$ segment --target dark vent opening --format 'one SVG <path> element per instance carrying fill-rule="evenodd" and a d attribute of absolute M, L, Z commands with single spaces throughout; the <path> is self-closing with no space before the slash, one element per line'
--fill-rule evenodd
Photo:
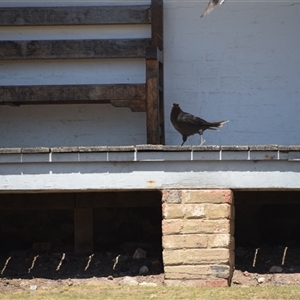
<path fill-rule="evenodd" d="M 300 192 L 292 191 L 282 191 L 278 192 L 272 191 L 250 192 L 242 191 L 235 193 L 235 268 L 239 270 L 260 273 L 269 273 L 272 266 L 278 266 L 282 268 L 281 273 L 300 273 Z"/>
<path fill-rule="evenodd" d="M 40 277 L 57 279 L 62 278 L 72 278 L 107 277 L 134 276 L 139 275 L 141 266 L 146 266 L 149 270 L 143 275 L 159 274 L 163 273 L 162 252 L 162 212 L 161 193 L 157 191 L 145 191 L 141 192 L 61 193 L 15 194 L 0 194 L 0 267 L 1 277 L 10 278 L 27 278 Z M 137 259 L 132 257 L 137 250 L 143 257 Z"/>

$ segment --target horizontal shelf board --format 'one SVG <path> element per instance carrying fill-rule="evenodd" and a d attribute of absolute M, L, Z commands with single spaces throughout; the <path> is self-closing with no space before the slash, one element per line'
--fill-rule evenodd
<path fill-rule="evenodd" d="M 40 40 L 0 41 L 0 59 L 50 59 L 67 59 L 90 58 L 144 58 L 146 55 L 146 47 L 151 45 L 151 39 L 145 38 L 141 39 L 93 39 L 71 40 Z"/>
<path fill-rule="evenodd" d="M 26 86 L 0 86 L 0 104 L 14 104 L 18 105 L 23 104 L 70 103 L 95 103 L 99 102 L 104 103 L 111 103 L 116 106 L 126 106 L 133 100 L 132 104 L 145 103 L 146 95 L 146 89 L 145 84 L 108 84 L 98 85 L 94 84 L 92 85 L 48 85 Z"/>
<path fill-rule="evenodd" d="M 1 17 L 0 22 L 0 26 L 24 26 L 57 25 L 84 25 L 107 24 L 149 24 L 151 21 L 150 5 L 131 5 L 129 6 L 110 6 L 58 7 L 28 7 L 6 8 L 0 8 L 0 13 Z"/>

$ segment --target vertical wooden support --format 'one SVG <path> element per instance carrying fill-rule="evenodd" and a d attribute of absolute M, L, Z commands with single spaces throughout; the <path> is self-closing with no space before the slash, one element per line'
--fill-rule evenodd
<path fill-rule="evenodd" d="M 147 115 L 147 144 L 160 144 L 159 108 L 159 63 L 157 59 L 150 59 L 146 58 L 146 81 Z"/>
<path fill-rule="evenodd" d="M 151 10 L 151 31 L 152 35 L 151 40 L 152 40 L 151 44 L 158 47 L 161 52 L 163 49 L 163 0 L 152 0 L 151 5 L 152 9 Z"/>
<path fill-rule="evenodd" d="M 91 253 L 93 250 L 93 212 L 92 208 L 87 208 L 89 209 L 74 209 L 74 221 L 75 239 L 74 237 L 75 243 L 75 252 L 87 252 Z"/>
<path fill-rule="evenodd" d="M 164 84 L 163 63 L 161 62 L 159 62 L 159 116 L 160 134 L 160 143 L 163 145 L 165 145 L 165 133 L 164 114 Z"/>
<path fill-rule="evenodd" d="M 158 60 L 157 53 L 157 48 L 162 54 L 163 46 L 163 0 L 152 0 L 151 3 L 151 43 L 155 48 L 156 55 L 148 55 L 146 50 L 146 59 L 147 97 L 147 144 L 165 144 L 164 135 L 164 114 L 163 91 L 163 67 L 162 56 Z"/>

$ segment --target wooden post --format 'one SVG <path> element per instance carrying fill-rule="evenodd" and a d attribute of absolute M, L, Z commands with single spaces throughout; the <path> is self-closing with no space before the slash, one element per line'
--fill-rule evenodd
<path fill-rule="evenodd" d="M 93 212 L 92 208 L 87 208 L 89 209 L 74 209 L 74 223 L 75 239 L 74 237 L 75 243 L 75 252 L 86 252 L 91 253 L 93 250 Z"/>
<path fill-rule="evenodd" d="M 163 0 L 152 0 L 151 5 L 152 9 L 151 10 L 151 30 L 152 36 L 151 40 L 152 40 L 151 44 L 158 47 L 162 52 L 163 48 Z"/>
<path fill-rule="evenodd" d="M 151 45 L 157 47 L 161 51 L 163 51 L 163 0 L 152 0 L 151 3 Z M 157 87 L 159 92 L 157 98 L 158 96 L 157 108 L 156 112 L 158 116 L 158 123 L 157 125 L 159 138 L 153 142 L 156 144 L 165 144 L 164 123 L 164 111 L 163 88 L 164 90 L 163 83 L 163 60 L 161 57 L 158 64 L 158 80 Z M 148 102 L 149 104 L 148 98 L 149 94 L 147 88 L 147 114 L 149 109 Z M 148 122 L 152 122 L 150 114 L 148 119 L 147 115 L 147 127 L 150 126 Z M 148 136 L 148 142 L 150 145 L 149 134 L 149 130 L 147 130 Z"/>
<path fill-rule="evenodd" d="M 160 144 L 160 136 L 159 111 L 159 63 L 157 59 L 150 59 L 146 58 L 146 81 L 147 115 L 147 144 Z"/>

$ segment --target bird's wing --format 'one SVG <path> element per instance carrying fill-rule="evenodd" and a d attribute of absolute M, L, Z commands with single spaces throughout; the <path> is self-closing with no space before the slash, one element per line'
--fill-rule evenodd
<path fill-rule="evenodd" d="M 198 117 L 188 113 L 184 113 L 181 118 L 183 122 L 188 123 L 195 125 L 205 125 L 209 123 L 203 119 L 202 119 Z"/>
<path fill-rule="evenodd" d="M 211 0 L 206 8 L 203 13 L 202 12 L 201 18 L 209 14 L 215 7 L 219 2 L 219 0 Z M 222 3 L 222 5 L 225 1 L 223 0 Z"/>

